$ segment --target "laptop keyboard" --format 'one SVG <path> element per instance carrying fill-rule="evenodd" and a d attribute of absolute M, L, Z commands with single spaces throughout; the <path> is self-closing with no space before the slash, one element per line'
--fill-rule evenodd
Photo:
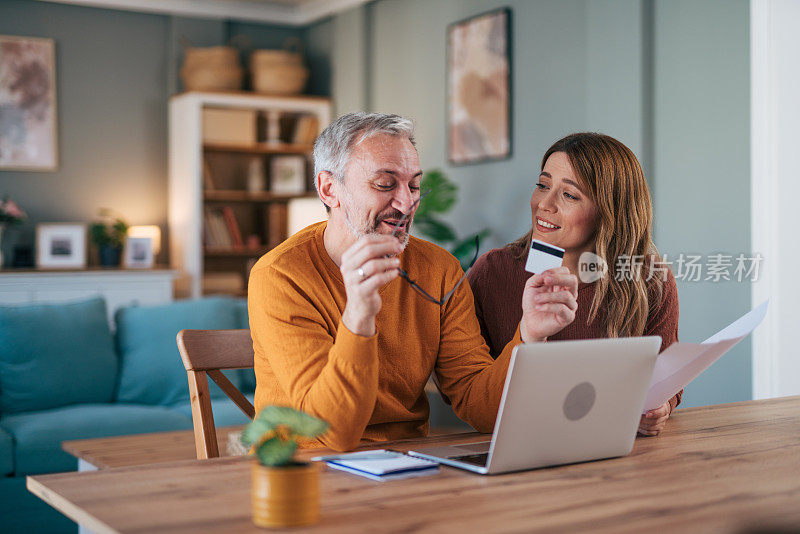
<path fill-rule="evenodd" d="M 451 457 L 449 459 L 483 467 L 486 466 L 488 459 L 488 453 L 482 453 L 478 454 L 474 454 Z"/>

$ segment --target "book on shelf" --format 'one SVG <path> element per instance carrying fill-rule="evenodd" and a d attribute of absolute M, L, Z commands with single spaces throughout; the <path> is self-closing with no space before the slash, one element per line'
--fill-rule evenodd
<path fill-rule="evenodd" d="M 203 242 L 205 247 L 212 247 L 216 246 L 216 240 L 213 229 L 211 223 L 210 210 L 207 208 L 204 209 L 203 224 Z"/>
<path fill-rule="evenodd" d="M 233 246 L 233 239 L 227 226 L 221 211 L 209 208 L 205 209 L 204 225 L 206 229 L 206 245 L 210 247 L 229 248 Z"/>
<path fill-rule="evenodd" d="M 300 115 L 296 121 L 293 139 L 293 144 L 309 145 L 313 144 L 317 137 L 319 126 L 319 119 L 314 115 Z"/>
<path fill-rule="evenodd" d="M 219 237 L 219 244 L 223 247 L 229 248 L 233 245 L 233 241 L 225 223 L 224 219 L 220 211 L 216 210 L 213 213 L 212 222 L 216 228 L 217 234 Z"/>
<path fill-rule="evenodd" d="M 241 234 L 240 229 L 235 217 L 233 210 L 230 206 L 224 206 L 221 210 L 228 232 L 231 238 L 233 247 L 238 248 L 244 248 L 244 243 Z"/>

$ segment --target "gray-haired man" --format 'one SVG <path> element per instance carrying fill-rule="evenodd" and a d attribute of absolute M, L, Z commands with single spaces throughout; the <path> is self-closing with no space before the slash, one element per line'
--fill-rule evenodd
<path fill-rule="evenodd" d="M 577 278 L 565 272 L 554 273 L 546 284 L 571 288 L 555 314 L 535 310 L 532 288 L 523 296 L 523 318 L 517 333 L 496 361 L 490 357 L 475 316 L 472 295 L 466 283 L 441 305 L 421 297 L 408 280 L 398 279 L 399 267 L 423 290 L 439 300 L 458 284 L 463 274 L 456 258 L 433 244 L 409 236 L 422 176 L 413 138 L 413 122 L 395 115 L 355 113 L 340 117 L 319 136 L 315 145 L 315 183 L 320 198 L 329 210 L 329 221 L 306 228 L 260 259 L 251 272 L 247 296 L 257 378 L 256 409 L 272 404 L 293 406 L 330 422 L 330 429 L 317 443 L 342 451 L 356 447 L 362 440 L 375 441 L 427 436 L 429 407 L 423 388 L 431 372 L 435 372 L 442 390 L 451 400 L 457 415 L 482 432 L 492 431 L 511 352 L 516 343 L 538 341 L 572 321 L 576 307 Z"/>

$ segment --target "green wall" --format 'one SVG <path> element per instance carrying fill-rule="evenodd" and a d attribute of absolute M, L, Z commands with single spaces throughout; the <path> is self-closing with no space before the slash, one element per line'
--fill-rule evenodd
<path fill-rule="evenodd" d="M 311 30 L 332 35 L 332 92 L 339 113 L 360 109 L 399 113 L 416 118 L 418 143 L 423 169 L 442 168 L 460 185 L 460 200 L 447 219 L 464 234 L 488 227 L 494 233 L 484 247 L 500 246 L 524 232 L 530 225 L 529 195 L 538 174 L 541 156 L 553 141 L 572 131 L 593 130 L 609 134 L 628 144 L 641 160 L 654 194 L 656 242 L 662 253 L 749 253 L 749 3 L 745 0 L 572 0 L 567 2 L 548 0 L 381 0 L 339 15 Z M 512 10 L 513 154 L 509 160 L 465 166 L 448 166 L 445 152 L 446 68 L 446 35 L 448 24 L 505 5 Z M 685 341 L 701 341 L 750 308 L 749 283 L 678 283 L 681 303 L 680 338 Z M 686 389 L 685 407 L 751 398 L 750 344 L 744 341 Z"/>
<path fill-rule="evenodd" d="M 750 114 L 749 3 L 743 0 L 671 0 L 656 3 L 654 36 L 654 161 L 656 241 L 662 251 L 677 254 L 750 254 Z M 681 305 L 680 335 L 682 340 L 698 342 L 739 317 L 751 307 L 750 283 L 714 282 L 679 282 Z M 748 337 L 690 385 L 686 393 L 687 404 L 698 405 L 750 399 L 752 391 L 751 341 Z"/>

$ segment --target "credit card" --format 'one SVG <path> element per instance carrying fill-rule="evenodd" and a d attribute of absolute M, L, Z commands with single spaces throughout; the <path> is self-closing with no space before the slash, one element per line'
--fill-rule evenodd
<path fill-rule="evenodd" d="M 526 271 L 536 274 L 541 273 L 547 270 L 561 266 L 563 261 L 564 249 L 534 239 L 531 244 L 525 267 Z"/>

